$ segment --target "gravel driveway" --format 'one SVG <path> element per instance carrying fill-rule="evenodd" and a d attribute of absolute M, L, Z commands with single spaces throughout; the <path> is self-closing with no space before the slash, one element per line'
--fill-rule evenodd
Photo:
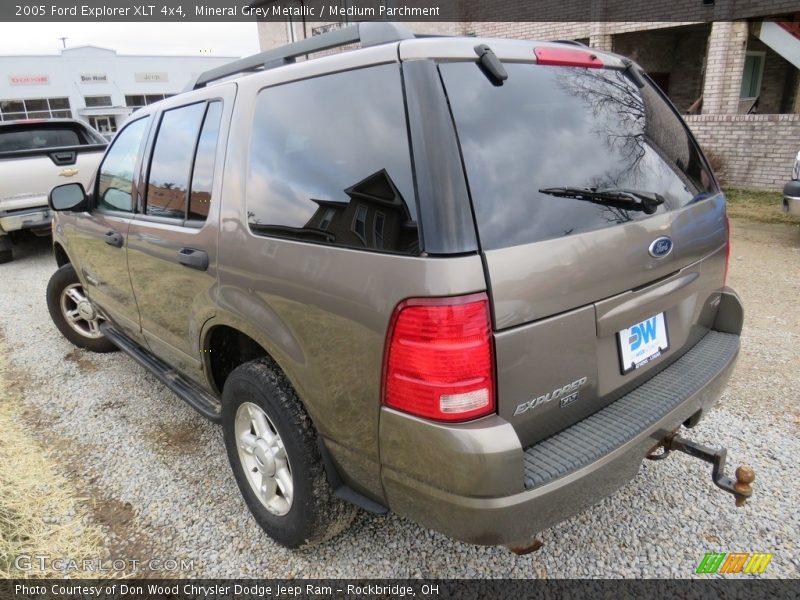
<path fill-rule="evenodd" d="M 123 353 L 96 355 L 77 350 L 61 337 L 48 317 L 43 290 L 55 267 L 47 240 L 30 240 L 17 247 L 15 262 L 0 266 L 0 338 L 19 377 L 24 379 L 26 417 L 65 472 L 87 491 L 96 521 L 103 525 L 110 556 L 125 558 L 192 558 L 195 570 L 184 575 L 212 577 L 615 577 L 690 577 L 706 551 L 763 551 L 776 553 L 765 576 L 800 577 L 800 496 L 795 459 L 800 455 L 800 362 L 796 356 L 800 341 L 800 236 L 796 228 L 735 222 L 730 283 L 744 298 L 747 316 L 740 362 L 719 408 L 687 437 L 707 444 L 728 446 L 730 467 L 746 461 L 757 469 L 756 492 L 751 505 L 736 510 L 733 498 L 712 486 L 709 466 L 679 454 L 659 463 L 646 462 L 635 480 L 586 512 L 542 533 L 543 549 L 520 558 L 502 548 L 467 546 L 393 515 L 378 517 L 361 512 L 350 530 L 328 544 L 310 551 L 292 552 L 275 545 L 253 522 L 230 474 L 220 430 L 199 416 Z"/>

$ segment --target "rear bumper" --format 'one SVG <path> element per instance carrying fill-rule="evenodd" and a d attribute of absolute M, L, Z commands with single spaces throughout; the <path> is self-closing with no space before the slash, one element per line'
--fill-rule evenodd
<path fill-rule="evenodd" d="M 800 215 L 800 180 L 791 180 L 785 186 L 783 192 L 783 210 L 788 213 Z"/>
<path fill-rule="evenodd" d="M 681 358 L 630 393 L 595 414 L 531 447 L 523 450 L 511 426 L 496 417 L 478 421 L 447 436 L 418 423 L 411 430 L 402 424 L 411 418 L 385 409 L 381 419 L 382 479 L 389 506 L 395 512 L 462 541 L 478 544 L 514 544 L 528 541 L 534 534 L 587 508 L 634 478 L 644 457 L 673 430 L 708 411 L 719 398 L 734 367 L 739 348 L 739 333 L 710 332 Z M 408 474 L 424 462 L 440 460 L 441 464 L 423 464 L 423 468 L 437 470 L 436 479 L 424 481 Z M 493 484 L 503 495 L 486 493 Z M 726 302 L 739 301 L 731 293 Z M 419 429 L 419 436 L 409 432 Z"/>
<path fill-rule="evenodd" d="M 52 217 L 51 211 L 47 205 L 6 212 L 0 212 L 0 231 L 7 232 L 46 226 L 50 224 Z"/>

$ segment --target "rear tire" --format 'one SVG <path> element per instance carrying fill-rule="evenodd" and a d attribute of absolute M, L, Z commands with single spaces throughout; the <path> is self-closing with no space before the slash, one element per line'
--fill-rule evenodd
<path fill-rule="evenodd" d="M 100 353 L 116 351 L 117 347 L 100 332 L 99 325 L 102 321 L 89 302 L 83 291 L 82 285 L 72 265 L 66 264 L 57 270 L 51 277 L 48 283 L 46 295 L 49 313 L 54 323 L 64 337 L 77 347 Z"/>
<path fill-rule="evenodd" d="M 272 359 L 262 358 L 241 365 L 231 373 L 224 384 L 222 416 L 223 434 L 229 459 L 236 481 L 248 507 L 257 522 L 272 539 L 289 548 L 309 547 L 331 539 L 349 526 L 356 512 L 355 507 L 335 497 L 328 481 L 317 444 L 317 432 L 292 387 Z"/>

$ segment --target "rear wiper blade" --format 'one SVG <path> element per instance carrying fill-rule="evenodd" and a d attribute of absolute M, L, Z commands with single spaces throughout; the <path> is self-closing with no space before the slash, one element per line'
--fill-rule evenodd
<path fill-rule="evenodd" d="M 664 201 L 664 197 L 657 193 L 625 189 L 618 189 L 610 188 L 606 189 L 567 187 L 540 188 L 538 192 L 554 196 L 586 201 L 622 209 L 641 211 L 647 214 L 653 214 Z"/>

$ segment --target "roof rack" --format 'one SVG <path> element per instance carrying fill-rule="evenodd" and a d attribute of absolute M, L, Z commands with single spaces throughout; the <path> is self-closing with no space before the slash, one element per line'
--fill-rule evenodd
<path fill-rule="evenodd" d="M 201 88 L 214 81 L 236 74 L 270 69 L 294 63 L 296 57 L 360 42 L 362 47 L 366 47 L 414 38 L 414 34 L 404 26 L 394 22 L 364 22 L 341 28 L 234 61 L 222 66 L 201 73 L 194 82 L 187 86 L 187 90 L 191 90 Z"/>

